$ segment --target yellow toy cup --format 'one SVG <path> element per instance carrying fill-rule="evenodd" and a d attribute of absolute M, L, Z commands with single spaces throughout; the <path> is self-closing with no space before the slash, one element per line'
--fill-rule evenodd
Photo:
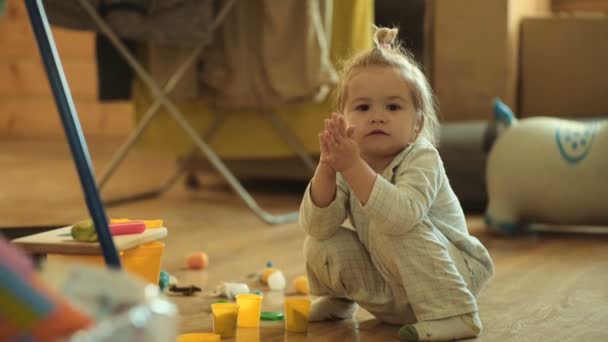
<path fill-rule="evenodd" d="M 311 302 L 310 298 L 285 298 L 285 330 L 289 332 L 306 333 L 307 331 L 310 313 Z"/>
<path fill-rule="evenodd" d="M 238 321 L 238 327 L 244 327 L 255 328 L 259 327 L 260 322 L 262 297 L 260 295 L 252 294 L 241 294 L 236 296 L 236 301 L 239 306 Z"/>
<path fill-rule="evenodd" d="M 219 335 L 212 333 L 189 333 L 187 334 L 178 335 L 177 342 L 220 342 L 220 335 Z"/>
<path fill-rule="evenodd" d="M 239 305 L 234 303 L 216 303 L 211 305 L 212 309 L 213 317 L 213 333 L 220 335 L 221 338 L 230 338 L 236 336 L 237 324 L 237 320 L 239 312 Z"/>
<path fill-rule="evenodd" d="M 260 342 L 260 329 L 258 328 L 239 328 L 237 334 L 236 342 Z"/>

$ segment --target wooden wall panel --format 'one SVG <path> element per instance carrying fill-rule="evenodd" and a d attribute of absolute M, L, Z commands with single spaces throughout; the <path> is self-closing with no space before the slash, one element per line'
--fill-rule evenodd
<path fill-rule="evenodd" d="M 0 137 L 34 137 L 57 138 L 63 137 L 63 132 L 48 80 L 38 50 L 23 1 L 7 1 L 4 15 L 0 17 Z M 53 33 L 57 48 L 79 116 L 84 131 L 87 136 L 104 137 L 124 137 L 130 132 L 133 126 L 132 105 L 128 102 L 98 102 L 97 97 L 97 76 L 93 33 L 66 29 L 52 26 Z"/>

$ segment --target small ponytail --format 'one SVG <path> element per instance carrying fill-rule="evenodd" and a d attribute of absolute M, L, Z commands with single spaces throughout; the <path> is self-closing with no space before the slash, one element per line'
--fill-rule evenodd
<path fill-rule="evenodd" d="M 395 49 L 399 50 L 399 46 L 395 45 L 398 33 L 398 29 L 394 28 L 387 28 L 384 27 L 380 28 L 376 28 L 373 39 L 374 44 L 375 48 L 389 51 Z"/>

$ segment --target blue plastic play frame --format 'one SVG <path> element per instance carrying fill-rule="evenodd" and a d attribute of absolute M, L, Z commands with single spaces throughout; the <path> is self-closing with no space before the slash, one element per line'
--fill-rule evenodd
<path fill-rule="evenodd" d="M 106 265 L 115 268 L 121 268 L 119 257 L 108 227 L 108 220 L 95 181 L 87 146 L 79 121 L 53 38 L 44 8 L 40 0 L 26 0 L 25 2 L 31 23 L 45 68 L 52 90 L 74 161 L 76 166 L 88 209 L 96 229 Z"/>

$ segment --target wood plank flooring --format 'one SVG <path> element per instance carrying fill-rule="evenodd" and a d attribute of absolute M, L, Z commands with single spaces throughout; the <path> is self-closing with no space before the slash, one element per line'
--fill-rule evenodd
<path fill-rule="evenodd" d="M 537 234 L 514 238 L 497 237 L 487 234 L 479 216 L 469 216 L 470 231 L 480 238 L 489 249 L 495 263 L 497 273 L 478 301 L 484 327 L 483 334 L 475 341 L 608 341 L 608 236 L 561 234 Z M 180 309 L 180 332 L 211 331 L 210 304 L 216 299 L 206 296 L 222 281 L 247 281 L 256 288 L 264 289 L 247 276 L 262 269 L 268 260 L 285 273 L 289 285 L 294 277 L 305 272 L 301 249 L 304 235 L 295 224 L 270 226 L 262 222 L 230 191 L 217 182 L 214 177 L 203 176 L 204 189 L 194 192 L 185 190 L 182 182 L 157 199 L 107 209 L 110 217 L 163 218 L 170 231 L 162 267 L 176 276 L 183 285 L 195 284 L 204 287 L 204 294 L 191 297 L 171 296 Z M 31 226 L 74 222 L 88 216 L 67 145 L 60 141 L 0 140 L 0 226 Z M 261 329 L 252 331 L 240 331 L 239 341 L 395 341 L 397 328 L 377 322 L 368 313 L 360 311 L 355 321 L 313 324 L 306 336 L 285 334 L 281 324 L 263 322 Z M 158 156 L 140 152 L 131 155 L 104 191 L 105 198 L 147 189 L 158 184 L 171 173 L 175 161 L 169 156 Z M 263 207 L 275 213 L 297 209 L 301 192 L 274 192 L 256 191 L 254 195 Z M 106 165 L 117 145 L 103 141 L 89 143 L 97 174 Z M 185 270 L 185 257 L 190 251 L 206 251 L 210 258 L 209 268 L 202 272 Z M 283 294 L 267 292 L 263 304 L 264 310 L 281 310 Z"/>

